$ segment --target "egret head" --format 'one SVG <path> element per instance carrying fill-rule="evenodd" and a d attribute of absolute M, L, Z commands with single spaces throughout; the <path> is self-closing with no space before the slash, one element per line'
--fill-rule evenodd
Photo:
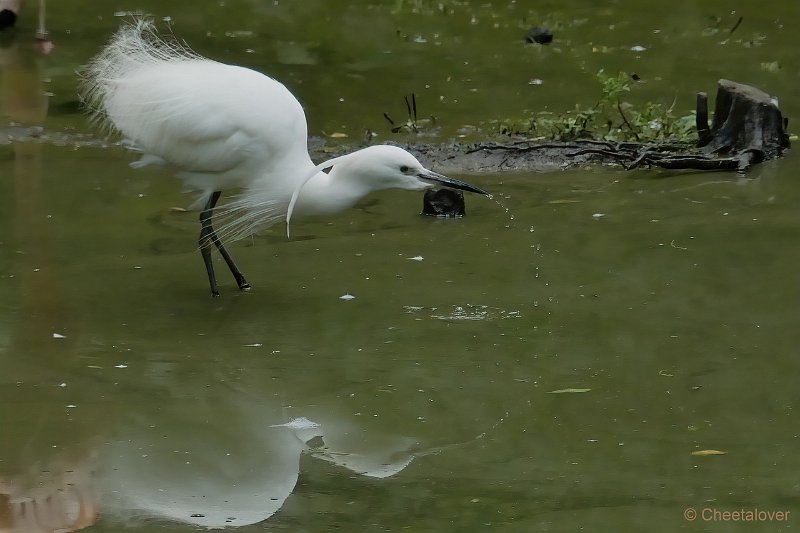
<path fill-rule="evenodd" d="M 348 179 L 358 180 L 368 184 L 369 188 L 375 190 L 393 188 L 419 191 L 438 186 L 478 193 L 488 195 L 485 191 L 462 181 L 448 177 L 425 168 L 412 154 L 398 147 L 389 145 L 374 145 L 353 153 L 338 165 L 333 166 L 339 176 L 344 176 Z"/>
<path fill-rule="evenodd" d="M 314 167 L 298 183 L 294 190 L 288 206 L 286 217 L 288 238 L 289 226 L 294 208 L 304 185 L 319 172 L 330 168 L 331 180 L 335 187 L 351 187 L 359 198 L 371 191 L 393 188 L 419 191 L 438 186 L 474 192 L 492 197 L 481 189 L 459 180 L 448 177 L 425 168 L 412 154 L 398 147 L 389 145 L 374 145 L 349 154 L 331 159 Z"/>

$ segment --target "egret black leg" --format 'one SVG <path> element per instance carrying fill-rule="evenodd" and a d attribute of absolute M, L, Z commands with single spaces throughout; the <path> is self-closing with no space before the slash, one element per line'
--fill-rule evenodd
<path fill-rule="evenodd" d="M 213 215 L 213 210 L 221 195 L 221 191 L 213 192 L 200 215 L 201 230 L 198 242 L 208 275 L 212 296 L 219 297 L 211 256 L 211 242 L 216 246 L 229 268 L 237 283 L 240 290 L 249 290 L 251 287 L 242 274 L 218 237 L 212 226 L 211 219 Z"/>

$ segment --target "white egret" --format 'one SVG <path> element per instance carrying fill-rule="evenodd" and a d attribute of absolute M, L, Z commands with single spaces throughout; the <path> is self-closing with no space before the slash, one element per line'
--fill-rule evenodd
<path fill-rule="evenodd" d="M 212 296 L 219 296 L 211 257 L 212 245 L 216 246 L 242 291 L 251 288 L 223 245 L 223 240 L 234 240 L 285 218 L 288 227 L 293 211 L 304 215 L 330 214 L 350 207 L 370 192 L 390 188 L 420 191 L 437 185 L 485 194 L 482 189 L 426 169 L 416 158 L 402 148 L 377 144 L 315 166 L 307 152 L 307 124 L 302 106 L 285 86 L 260 72 L 203 58 L 182 44 L 161 40 L 151 21 L 139 20 L 122 26 L 84 71 L 81 95 L 96 121 L 122 134 L 131 147 L 143 154 L 131 167 L 138 168 L 153 164 L 173 166 L 186 188 L 200 193 L 193 207 L 201 207 L 199 247 L 207 270 Z M 212 214 L 222 191 L 233 187 L 245 190 L 237 198 L 223 206 L 219 215 Z M 221 220 L 216 231 L 211 221 Z"/>

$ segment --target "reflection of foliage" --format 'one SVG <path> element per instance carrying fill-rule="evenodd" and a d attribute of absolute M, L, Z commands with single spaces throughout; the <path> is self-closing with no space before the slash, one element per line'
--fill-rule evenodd
<path fill-rule="evenodd" d="M 452 12 L 455 7 L 462 3 L 454 0 L 395 0 L 394 12 L 406 12 L 427 14 Z"/>
<path fill-rule="evenodd" d="M 672 140 L 685 141 L 691 139 L 694 133 L 695 117 L 694 113 L 679 117 L 674 114 L 674 103 L 667 108 L 664 104 L 649 102 L 640 109 L 622 100 L 623 94 L 631 91 L 634 82 L 626 73 L 620 73 L 616 76 L 609 76 L 602 70 L 597 73 L 596 77 L 601 87 L 601 96 L 594 105 L 584 109 L 578 108 L 560 115 L 543 113 L 529 120 L 526 126 L 521 128 L 510 123 L 500 124 L 501 133 L 511 135 L 518 134 L 531 135 L 562 140 L 587 139 L 600 139 L 610 141 L 655 141 Z"/>

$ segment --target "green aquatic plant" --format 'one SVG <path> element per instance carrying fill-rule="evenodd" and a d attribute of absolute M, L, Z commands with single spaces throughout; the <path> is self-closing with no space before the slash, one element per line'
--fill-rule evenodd
<path fill-rule="evenodd" d="M 383 116 L 390 123 L 392 133 L 404 132 L 408 132 L 417 134 L 430 127 L 435 126 L 436 122 L 436 117 L 432 115 L 427 119 L 418 119 L 417 108 L 416 94 L 413 93 L 409 96 L 404 96 L 408 118 L 404 123 L 398 124 L 391 118 L 387 112 L 384 112 Z"/>
<path fill-rule="evenodd" d="M 630 141 L 647 142 L 694 140 L 695 112 L 680 116 L 675 115 L 675 102 L 668 106 L 652 102 L 637 107 L 622 98 L 634 89 L 636 82 L 630 75 L 622 72 L 613 77 L 601 70 L 595 75 L 600 88 L 600 96 L 594 104 L 588 107 L 579 107 L 561 114 L 542 112 L 524 121 L 502 121 L 499 125 L 499 132 L 506 135 L 525 135 L 564 141 L 583 139 L 592 139 L 616 142 Z"/>

